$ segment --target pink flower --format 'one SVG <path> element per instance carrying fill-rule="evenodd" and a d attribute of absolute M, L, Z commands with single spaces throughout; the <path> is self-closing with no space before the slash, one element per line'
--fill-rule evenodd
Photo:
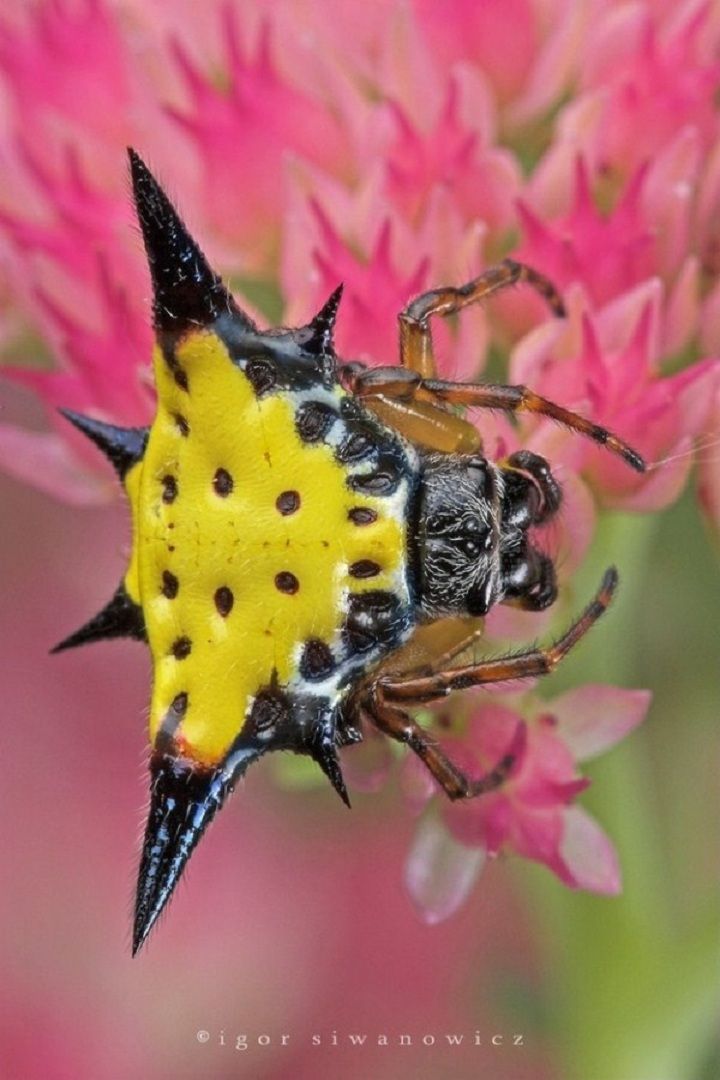
<path fill-rule="evenodd" d="M 11 23 L 9 10 L 3 13 L 3 26 L 0 38 L 0 65 L 26 130 L 31 130 L 56 149 L 72 138 L 89 149 L 96 139 L 108 146 L 128 130 L 127 116 L 133 97 L 132 75 L 120 28 L 111 9 L 99 0 L 84 0 L 80 3 L 56 0 L 28 8 Z"/>
<path fill-rule="evenodd" d="M 351 178 L 354 158 L 346 129 L 331 110 L 281 79 L 273 62 L 269 24 L 265 24 L 255 58 L 249 60 L 241 49 L 235 10 L 228 4 L 221 9 L 226 47 L 226 86 L 218 88 L 207 75 L 199 72 L 178 40 L 173 43 L 173 55 L 188 88 L 189 108 L 169 108 L 169 113 L 194 143 L 201 168 L 202 202 L 216 231 L 233 249 L 242 271 L 271 269 L 278 252 L 280 215 L 287 162 L 296 156 L 346 180 Z"/>
<path fill-rule="evenodd" d="M 127 2 L 113 8 L 94 0 L 85 4 L 45 3 L 9 27 L 0 57 L 8 103 L 8 130 L 23 130 L 4 145 L 6 185 L 0 213 L 13 300 L 53 349 L 58 371 L 10 374 L 37 392 L 50 407 L 79 405 L 118 422 L 143 422 L 148 416 L 146 282 L 129 222 L 121 143 L 140 140 L 156 150 L 198 236 L 219 267 L 261 276 L 269 307 L 279 307 L 266 282 L 279 263 L 288 321 L 307 317 L 341 279 L 347 287 L 337 337 L 348 357 L 389 364 L 397 359 L 397 314 L 418 288 L 469 279 L 505 251 L 510 232 L 520 223 L 527 233 L 520 252 L 568 289 L 582 288 L 595 314 L 658 274 L 667 286 L 657 313 L 665 348 L 680 351 L 691 343 L 701 308 L 705 343 L 718 340 L 712 245 L 718 155 L 708 157 L 716 121 L 707 101 L 715 72 L 712 25 L 703 8 L 686 7 L 672 20 L 641 5 L 588 20 L 563 2 L 552 20 L 538 3 L 459 5 L 452 21 L 422 0 L 387 17 L 374 11 L 329 22 L 314 5 L 291 10 L 268 5 L 242 20 L 233 5 L 214 2 L 194 35 L 188 15 L 165 9 L 155 17 Z M 456 327 L 434 326 L 440 371 L 448 377 L 475 378 L 484 366 L 490 324 L 513 341 L 549 320 L 528 292 L 464 314 Z M 679 417 L 675 391 L 685 400 L 705 370 L 696 366 L 675 383 L 655 378 L 636 383 L 633 407 L 620 414 L 629 434 L 652 413 L 654 431 L 646 449 L 655 459 L 688 452 L 696 418 Z M 527 124 L 580 74 L 584 91 L 560 111 L 554 136 L 524 184 L 517 153 L 497 144 L 497 125 Z M 640 127 L 653 156 L 622 153 L 622 177 L 614 175 L 610 199 L 601 145 L 605 113 L 631 86 L 636 104 L 633 132 Z M 615 420 L 618 386 L 587 399 L 587 371 L 567 380 L 566 364 L 552 391 L 570 405 L 564 391 L 608 421 Z M 606 502 L 641 490 L 599 462 L 592 478 Z M 596 385 L 619 367 L 623 347 L 597 331 Z M 666 487 L 646 505 L 659 506 L 679 490 L 679 466 L 640 485 Z M 659 84 L 672 120 L 644 121 L 644 108 L 658 111 L 655 89 Z M 547 395 L 545 356 L 539 366 L 525 365 L 537 388 Z M 595 111 L 593 125 L 574 128 L 573 109 Z M 576 325 L 563 363 L 582 350 Z M 615 208 L 606 216 L 597 208 L 596 193 Z M 519 349 L 527 355 L 536 349 L 536 335 Z M 314 56 L 317 79 L 306 84 Z M 512 51 L 504 47 L 512 23 Z M 18 446 L 15 430 L 4 445 Z M 28 473 L 15 459 L 7 467 Z"/>
<path fill-rule="evenodd" d="M 415 6 L 419 23 L 438 60 L 446 66 L 465 61 L 483 71 L 492 86 L 498 101 L 502 103 L 518 96 L 526 82 L 537 56 L 540 34 L 536 5 L 529 0 L 489 0 L 482 4 L 464 1 L 454 6 L 452 19 L 447 17 L 447 12 L 430 0 L 416 0 Z"/>
<path fill-rule="evenodd" d="M 693 440 L 705 427 L 712 387 L 720 377 L 720 362 L 708 359 L 670 376 L 663 375 L 659 355 L 660 344 L 659 329 L 662 293 L 658 282 L 649 282 L 602 309 L 597 315 L 591 315 L 579 294 L 571 302 L 571 315 L 565 324 L 552 324 L 529 336 L 515 349 L 511 361 L 512 381 L 544 387 L 544 395 L 564 403 L 633 442 L 650 466 L 645 475 L 632 474 L 603 450 L 553 425 L 526 423 L 523 442 L 584 477 L 602 504 L 644 511 L 659 509 L 675 499 L 681 491 L 691 465 Z"/>
<path fill-rule="evenodd" d="M 720 353 L 720 156 L 717 150 L 717 21 L 704 3 L 580 5 L 570 0 L 460 0 L 449 20 L 443 5 L 426 0 L 390 5 L 337 2 L 331 19 L 323 3 L 237 5 L 224 1 L 149 5 L 127 0 L 41 0 L 28 12 L 3 16 L 0 258 L 6 395 L 0 426 L 0 462 L 14 475 L 73 503 L 107 500 L 117 488 L 109 472 L 55 411 L 65 405 L 120 424 L 146 424 L 152 413 L 147 277 L 131 222 L 123 146 L 133 142 L 153 162 L 213 265 L 257 303 L 261 323 L 306 322 L 341 280 L 346 284 L 336 337 L 343 358 L 385 365 L 397 362 L 397 315 L 418 290 L 468 281 L 507 253 L 526 258 L 562 288 L 569 316 L 557 321 L 527 289 L 432 326 L 439 372 L 444 378 L 477 379 L 489 360 L 493 379 L 521 382 L 609 427 L 645 453 L 651 469 L 640 477 L 593 444 L 548 422 L 483 414 L 477 418 L 489 456 L 500 457 L 523 445 L 547 456 L 565 491 L 562 513 L 538 541 L 557 555 L 565 581 L 583 558 L 604 506 L 647 512 L 670 504 L 684 486 L 698 438 L 713 439 Z M 498 705 L 488 726 L 498 746 L 524 731 L 525 745 L 507 789 L 465 811 L 474 824 L 472 874 L 452 815 L 452 852 L 430 820 L 413 858 L 414 874 L 433 871 L 436 849 L 451 862 L 448 878 L 466 890 L 488 851 L 509 848 L 544 861 L 569 883 L 612 889 L 617 882 L 607 844 L 572 802 L 581 784 L 569 730 Z M 537 634 L 537 618 L 503 608 L 491 614 L 489 631 Z M 705 457 L 700 494 L 708 515 L 718 517 L 717 470 Z M 378 785 L 390 763 L 374 744 L 368 776 L 357 766 L 357 785 Z M 27 426 L 21 394 L 36 396 L 47 410 L 45 430 Z M 477 765 L 486 749 L 473 720 L 467 752 Z M 608 710 L 624 716 L 621 691 Z M 587 843 L 588 863 L 580 862 L 578 836 Z M 592 716 L 585 700 L 577 715 Z"/>
<path fill-rule="evenodd" d="M 452 81 L 447 89 L 445 101 L 431 130 L 424 133 L 417 129 L 399 106 L 391 106 L 395 130 L 394 138 L 387 150 L 387 191 L 390 199 L 404 217 L 411 222 L 419 223 L 427 212 L 428 198 L 436 186 L 444 188 L 467 223 L 478 218 L 496 232 L 510 227 L 515 222 L 514 197 L 520 186 L 519 165 L 510 152 L 493 146 L 487 128 L 490 124 L 489 105 L 479 100 L 477 91 L 467 110 L 473 118 L 471 123 L 464 122 L 460 114 L 460 90 L 457 81 Z M 480 127 L 483 112 L 487 114 L 486 131 Z"/>
<path fill-rule="evenodd" d="M 348 283 L 350 287 L 343 317 L 338 326 L 338 348 L 348 357 L 389 364 L 397 361 L 397 332 L 396 317 L 409 297 L 422 290 L 427 283 L 428 261 L 425 257 L 402 276 L 392 255 L 393 228 L 389 218 L 382 222 L 365 262 L 352 252 L 335 231 L 319 204 L 313 204 L 319 235 L 319 244 L 311 248 L 320 283 L 318 295 L 327 296 L 340 281 Z"/>
<path fill-rule="evenodd" d="M 530 697 L 520 709 L 491 701 L 472 713 L 461 741 L 451 738 L 441 741 L 449 756 L 474 780 L 491 771 L 506 754 L 514 753 L 516 760 L 509 776 L 498 790 L 468 802 L 451 804 L 440 797 L 440 819 L 431 814 L 422 821 L 406 868 L 406 882 L 411 895 L 429 922 L 438 921 L 452 913 L 466 898 L 487 857 L 511 852 L 544 864 L 568 886 L 611 895 L 620 891 L 620 873 L 614 848 L 599 826 L 574 800 L 591 782 L 578 773 L 577 764 L 603 753 L 640 724 L 649 708 L 650 696 L 647 691 L 629 691 L 602 685 L 587 685 L 546 703 Z M 416 806 L 431 797 L 434 786 L 414 757 L 406 760 L 404 781 Z"/>
<path fill-rule="evenodd" d="M 557 148 L 571 144 L 575 154 L 580 148 L 597 171 L 604 176 L 609 190 L 617 192 L 642 164 L 652 160 L 686 126 L 696 130 L 705 149 L 711 148 L 717 137 L 718 121 L 712 98 L 720 70 L 714 53 L 717 31 L 712 22 L 710 4 L 686 3 L 665 26 L 651 4 L 623 5 L 595 24 L 586 39 L 581 70 L 581 92 L 562 117 Z"/>
<path fill-rule="evenodd" d="M 698 451 L 699 467 L 698 487 L 701 506 L 715 534 L 716 538 L 720 539 L 720 378 L 718 378 L 709 416 L 707 431 Z"/>
<path fill-rule="evenodd" d="M 601 212 L 592 194 L 590 178 L 586 162 L 579 156 L 575 164 L 574 195 L 570 212 L 550 223 L 539 217 L 521 199 L 519 209 L 525 237 L 517 256 L 531 265 L 538 266 L 563 290 L 575 282 L 582 282 L 594 302 L 599 305 L 651 276 L 657 267 L 657 235 L 641 214 L 640 198 L 646 179 L 646 169 L 638 172 L 611 214 L 606 215 Z"/>
<path fill-rule="evenodd" d="M 430 195 L 419 235 L 402 217 L 387 212 L 378 217 L 377 206 L 386 179 L 372 168 L 361 188 L 351 194 L 332 181 L 303 172 L 298 175 L 298 187 L 289 200 L 281 280 L 288 301 L 286 321 L 299 324 L 323 303 L 331 290 L 343 281 L 344 293 L 336 331 L 337 348 L 343 357 L 377 365 L 398 363 L 398 314 L 414 296 L 435 281 L 448 279 L 459 264 L 466 267 L 462 275 L 474 276 L 481 271 L 481 252 L 486 229 L 478 222 L 467 228 L 448 191 L 436 185 Z M 486 313 L 479 306 L 467 310 L 454 329 L 440 319 L 433 328 L 439 372 L 450 378 L 473 378 L 482 367 L 487 341 Z M 305 188 L 311 181 L 318 194 L 309 198 Z M 418 257 L 418 250 L 429 253 Z"/>
<path fill-rule="evenodd" d="M 12 266 L 10 286 L 49 344 L 58 362 L 54 371 L 39 368 L 27 354 L 33 346 L 14 345 L 16 362 L 3 368 L 3 377 L 36 393 L 48 407 L 52 433 L 36 434 L 17 428 L 7 410 L 0 425 L 0 456 L 9 472 L 61 498 L 76 502 L 107 500 L 115 490 L 108 471 L 98 467 L 98 459 L 57 414 L 58 406 L 88 411 L 112 421 L 131 425 L 146 423 L 152 415 L 153 395 L 148 375 L 152 337 L 142 297 L 144 272 L 139 251 L 133 250 L 130 211 L 118 176 L 116 194 L 106 193 L 91 183 L 71 145 L 58 163 L 41 160 L 23 138 L 15 145 L 40 210 L 30 216 L 26 208 L 0 210 L 0 224 L 5 230 L 8 266 Z M 47 454 L 45 467 L 38 468 L 38 457 Z"/>

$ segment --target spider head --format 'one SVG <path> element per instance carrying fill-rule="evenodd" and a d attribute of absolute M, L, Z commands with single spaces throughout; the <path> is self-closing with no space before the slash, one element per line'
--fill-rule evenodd
<path fill-rule="evenodd" d="M 480 455 L 427 454 L 424 462 L 417 530 L 421 612 L 429 618 L 457 615 L 484 616 L 496 602 L 507 602 L 538 611 L 552 603 L 557 593 L 553 561 L 532 546 L 527 530 L 550 519 L 560 505 L 561 491 L 543 458 L 523 450 L 497 466 Z"/>
<path fill-rule="evenodd" d="M 482 456 L 429 454 L 425 458 L 420 500 L 418 532 L 420 603 L 423 613 L 431 619 L 456 614 L 484 615 L 499 597 L 501 590 L 500 546 L 501 526 L 501 487 L 499 469 Z"/>

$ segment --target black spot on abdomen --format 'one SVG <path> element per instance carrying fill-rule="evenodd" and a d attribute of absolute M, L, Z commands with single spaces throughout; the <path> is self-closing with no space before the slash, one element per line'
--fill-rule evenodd
<path fill-rule="evenodd" d="M 281 493 L 276 500 L 276 507 L 280 514 L 287 516 L 296 512 L 300 508 L 301 500 L 299 493 L 293 490 L 289 490 Z"/>
<path fill-rule="evenodd" d="M 349 595 L 348 611 L 343 628 L 343 639 L 350 652 L 365 652 L 377 647 L 391 648 L 399 643 L 407 623 L 407 617 L 400 599 L 392 592 L 381 590 L 372 590 L 367 592 Z"/>
<path fill-rule="evenodd" d="M 343 464 L 351 464 L 364 460 L 373 454 L 376 449 L 376 444 L 368 434 L 361 431 L 357 431 L 348 435 L 340 444 L 336 452 L 337 460 Z"/>
<path fill-rule="evenodd" d="M 281 571 L 275 577 L 275 584 L 277 589 L 282 592 L 289 595 L 294 595 L 299 589 L 299 582 L 296 576 L 292 573 L 288 571 Z"/>
<path fill-rule="evenodd" d="M 378 516 L 376 511 L 368 507 L 353 507 L 348 512 L 348 519 L 358 526 L 363 526 L 371 524 L 377 521 Z"/>
<path fill-rule="evenodd" d="M 358 579 L 364 579 L 376 576 L 381 572 L 381 568 L 378 563 L 368 559 L 362 559 L 350 565 L 349 570 L 350 575 Z"/>
<path fill-rule="evenodd" d="M 409 464 L 403 451 L 399 444 L 388 443 L 380 449 L 374 467 L 368 473 L 355 473 L 350 475 L 347 480 L 347 484 L 350 489 L 359 493 L 374 496 L 386 496 L 394 493 L 404 477 L 409 475 Z"/>
<path fill-rule="evenodd" d="M 228 496 L 232 493 L 234 485 L 233 478 L 227 470 L 221 467 L 216 470 L 213 479 L 213 486 L 215 493 L 219 496 L 224 498 Z"/>
<path fill-rule="evenodd" d="M 169 504 L 173 503 L 177 497 L 178 491 L 178 487 L 176 478 L 169 474 L 162 477 L 162 499 L 164 503 Z"/>
<path fill-rule="evenodd" d="M 245 374 L 253 387 L 255 393 L 259 396 L 275 388 L 277 383 L 277 374 L 275 366 L 271 360 L 263 357 L 251 357 L 245 365 Z"/>
<path fill-rule="evenodd" d="M 169 599 L 174 599 L 177 595 L 179 588 L 179 583 L 178 579 L 174 574 L 167 570 L 164 570 L 162 576 L 162 592 L 165 597 Z"/>
<path fill-rule="evenodd" d="M 268 686 L 260 691 L 255 698 L 247 721 L 248 725 L 255 733 L 266 732 L 287 723 L 290 718 L 291 706 L 288 696 L 278 687 Z"/>
<path fill-rule="evenodd" d="M 188 657 L 192 649 L 192 641 L 186 636 L 181 636 L 174 641 L 171 651 L 176 660 L 182 660 Z"/>
<path fill-rule="evenodd" d="M 330 647 L 320 639 L 309 639 L 304 647 L 300 663 L 300 672 L 303 677 L 311 681 L 318 680 L 328 677 L 335 668 L 335 661 Z"/>
<path fill-rule="evenodd" d="M 325 403 L 316 401 L 309 401 L 304 403 L 298 408 L 295 419 L 296 430 L 303 442 L 310 443 L 321 441 L 327 434 L 338 416 L 337 412 Z"/>
<path fill-rule="evenodd" d="M 226 586 L 221 586 L 216 591 L 214 595 L 214 600 L 215 606 L 219 614 L 223 617 L 227 617 L 232 609 L 234 602 L 234 596 L 230 588 Z"/>

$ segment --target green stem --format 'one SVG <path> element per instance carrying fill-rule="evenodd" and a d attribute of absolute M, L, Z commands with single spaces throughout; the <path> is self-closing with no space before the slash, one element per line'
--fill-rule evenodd
<path fill-rule="evenodd" d="M 524 891 L 531 889 L 530 911 L 538 913 L 542 923 L 541 940 L 548 943 L 547 968 L 554 1009 L 550 1014 L 551 1032 L 565 1059 L 567 1080 L 684 1080 L 692 1037 L 702 1047 L 711 1023 L 714 985 L 706 952 L 717 922 L 714 916 L 683 934 L 668 886 L 670 861 L 662 833 L 650 766 L 648 726 L 653 724 L 652 710 L 644 728 L 587 770 L 595 781 L 583 802 L 605 828 L 617 846 L 624 874 L 624 894 L 613 900 L 564 890 L 545 874 L 522 869 Z M 607 563 L 616 562 L 621 572 L 621 588 L 616 603 L 579 653 L 547 690 L 553 695 L 566 685 L 597 681 L 637 687 L 637 670 L 647 670 L 642 650 L 648 616 L 652 618 L 650 571 L 658 517 L 613 514 L 602 520 L 591 555 L 578 578 L 578 595 L 590 595 Z"/>

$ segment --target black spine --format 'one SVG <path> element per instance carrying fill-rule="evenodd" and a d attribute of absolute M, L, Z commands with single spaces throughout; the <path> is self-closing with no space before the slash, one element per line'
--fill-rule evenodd
<path fill-rule="evenodd" d="M 63 640 L 52 649 L 50 653 L 55 654 L 70 648 L 101 640 L 126 637 L 147 642 L 147 634 L 142 609 L 129 596 L 123 584 L 121 584 L 107 605 L 95 616 L 75 632 Z"/>
<path fill-rule="evenodd" d="M 67 409 L 59 409 L 60 413 L 99 448 L 111 462 L 121 480 L 124 480 L 127 473 L 143 456 L 147 443 L 149 428 L 124 428 L 91 418 Z"/>

